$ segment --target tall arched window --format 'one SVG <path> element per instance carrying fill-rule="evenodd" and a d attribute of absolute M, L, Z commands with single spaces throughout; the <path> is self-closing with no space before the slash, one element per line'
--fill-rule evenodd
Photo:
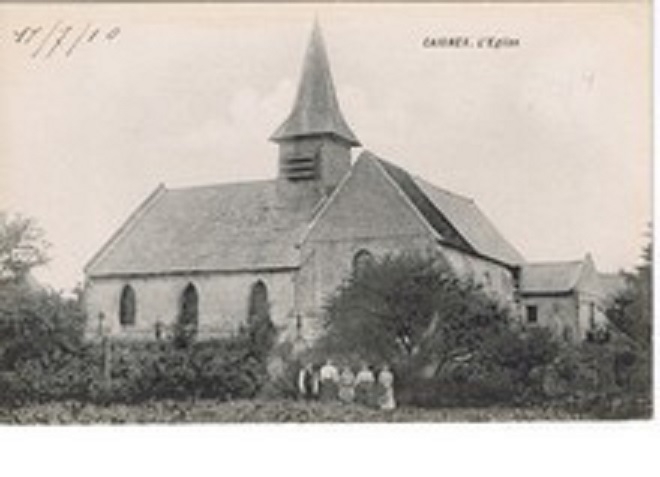
<path fill-rule="evenodd" d="M 129 285 L 125 285 L 122 290 L 120 298 L 119 314 L 120 324 L 123 326 L 130 326 L 135 324 L 136 320 L 136 298 L 134 289 Z"/>
<path fill-rule="evenodd" d="M 253 284 L 250 291 L 248 307 L 247 329 L 253 351 L 257 353 L 257 356 L 265 357 L 271 351 L 274 344 L 277 331 L 270 316 L 268 293 L 266 285 L 260 280 Z"/>
<path fill-rule="evenodd" d="M 180 307 L 178 319 L 179 331 L 180 337 L 187 341 L 191 339 L 196 335 L 198 327 L 198 317 L 199 301 L 197 289 L 192 283 L 189 283 L 183 291 L 180 301 Z"/>
<path fill-rule="evenodd" d="M 249 299 L 248 312 L 248 319 L 255 317 L 259 317 L 259 318 L 268 316 L 269 312 L 268 295 L 268 291 L 266 286 L 263 281 L 259 280 L 252 286 Z"/>
<path fill-rule="evenodd" d="M 354 255 L 352 264 L 353 268 L 353 273 L 356 275 L 363 273 L 368 267 L 372 266 L 374 262 L 374 258 L 372 254 L 367 250 L 361 249 Z"/>

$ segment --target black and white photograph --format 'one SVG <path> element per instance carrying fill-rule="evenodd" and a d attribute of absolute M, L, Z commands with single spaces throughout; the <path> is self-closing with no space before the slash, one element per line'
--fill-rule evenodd
<path fill-rule="evenodd" d="M 318 4 L 0 4 L 0 427 L 96 425 L 283 423 L 469 423 L 647 421 L 653 418 L 652 303 L 653 295 L 651 5 L 646 0 L 620 3 Z"/>

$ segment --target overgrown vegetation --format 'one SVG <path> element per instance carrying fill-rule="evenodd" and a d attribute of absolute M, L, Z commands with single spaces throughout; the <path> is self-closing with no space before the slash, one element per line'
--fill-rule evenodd
<path fill-rule="evenodd" d="M 479 285 L 456 278 L 442 262 L 415 254 L 388 255 L 362 269 L 343 284 L 329 300 L 327 308 L 326 333 L 314 351 L 317 355 L 338 357 L 354 362 L 365 361 L 377 365 L 386 362 L 395 367 L 398 400 L 402 403 L 426 407 L 474 405 L 479 406 L 507 405 L 526 406 L 555 404 L 600 417 L 644 417 L 650 414 L 650 354 L 644 355 L 643 350 L 649 350 L 648 327 L 635 324 L 634 328 L 639 330 L 640 345 L 631 344 L 632 330 L 623 335 L 615 333 L 608 343 L 583 343 L 576 345 L 558 341 L 545 329 L 523 327 L 511 312 L 497 303 Z M 628 290 L 626 296 L 635 296 L 632 302 L 627 300 L 626 319 L 638 323 L 641 306 L 648 306 L 650 297 L 641 290 Z M 632 283 L 645 283 L 640 273 L 651 274 L 644 267 Z"/>
<path fill-rule="evenodd" d="M 457 278 L 444 263 L 418 254 L 387 255 L 365 267 L 344 283 L 330 299 L 327 307 L 326 332 L 316 351 L 321 354 L 348 357 L 355 361 L 364 361 L 378 365 L 385 362 L 394 366 L 398 399 L 403 403 L 423 406 L 482 405 L 517 401 L 531 393 L 539 393 L 540 383 L 532 372 L 549 363 L 557 356 L 558 349 L 547 331 L 538 329 L 523 330 L 517 325 L 508 309 L 489 296 L 478 284 Z"/>
<path fill-rule="evenodd" d="M 93 343 L 82 341 L 82 327 L 76 323 L 83 316 L 75 300 L 66 300 L 54 294 L 42 292 L 32 292 L 21 296 L 15 319 L 8 319 L 4 313 L 0 320 L 2 328 L 2 347 L 0 351 L 0 404 L 17 406 L 32 402 L 74 400 L 101 403 L 133 403 L 156 399 L 184 399 L 213 398 L 222 400 L 255 397 L 267 377 L 264 357 L 266 352 L 253 340 L 249 329 L 232 338 L 194 342 L 182 347 L 175 341 L 159 342 L 113 342 Z M 8 300 L 5 295 L 1 300 L 4 306 Z"/>
<path fill-rule="evenodd" d="M 397 400 L 405 406 L 433 408 L 444 407 L 553 408 L 575 415 L 608 418 L 648 417 L 651 412 L 651 291 L 651 246 L 646 248 L 642 265 L 626 276 L 627 284 L 607 312 L 612 328 L 609 342 L 559 343 L 545 329 L 522 327 L 510 310 L 491 298 L 480 286 L 457 278 L 444 263 L 416 254 L 389 255 L 368 263 L 341 285 L 327 303 L 325 333 L 306 359 L 335 358 L 342 362 L 366 362 L 378 366 L 386 363 L 394 367 Z M 92 343 L 83 339 L 84 317 L 79 294 L 69 297 L 41 288 L 29 279 L 32 268 L 46 262 L 44 234 L 29 219 L 10 219 L 3 214 L 0 227 L 0 405 L 14 409 L 37 409 L 44 403 L 88 403 L 80 406 L 117 404 L 158 406 L 154 402 L 205 400 L 223 401 L 259 397 L 295 399 L 296 377 L 300 365 L 290 343 L 276 343 L 276 331 L 271 320 L 267 299 L 254 301 L 244 328 L 233 338 L 200 341 L 192 338 L 152 342 L 120 342 L 108 340 Z M 273 380 L 270 370 L 274 363 L 281 368 Z"/>

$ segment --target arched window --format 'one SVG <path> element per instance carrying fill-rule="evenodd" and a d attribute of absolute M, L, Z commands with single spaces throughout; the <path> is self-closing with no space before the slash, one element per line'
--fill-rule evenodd
<path fill-rule="evenodd" d="M 180 301 L 180 307 L 178 319 L 179 328 L 178 333 L 186 342 L 193 338 L 196 335 L 198 326 L 198 315 L 199 301 L 197 289 L 192 283 L 189 283 L 183 291 Z"/>
<path fill-rule="evenodd" d="M 125 285 L 122 290 L 120 298 L 119 314 L 120 324 L 123 326 L 128 326 L 135 325 L 136 319 L 136 298 L 134 289 L 129 285 Z"/>
<path fill-rule="evenodd" d="M 259 318 L 268 316 L 269 312 L 268 291 L 266 286 L 260 279 L 252 286 L 249 299 L 248 312 L 248 319 L 255 317 L 259 317 Z"/>
<path fill-rule="evenodd" d="M 372 254 L 368 250 L 362 249 L 355 254 L 353 258 L 353 272 L 356 276 L 362 273 L 369 267 L 372 266 L 374 262 L 374 258 Z"/>

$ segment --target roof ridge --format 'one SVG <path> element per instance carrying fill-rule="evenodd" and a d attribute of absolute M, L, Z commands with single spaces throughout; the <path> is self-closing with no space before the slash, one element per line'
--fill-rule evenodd
<path fill-rule="evenodd" d="M 583 260 L 544 260 L 542 261 L 530 261 L 526 262 L 525 266 L 535 266 L 556 265 L 579 265 L 583 264 Z"/>
<path fill-rule="evenodd" d="M 274 179 L 261 179 L 257 180 L 247 180 L 243 181 L 218 183 L 198 185 L 185 186 L 179 187 L 173 187 L 167 188 L 167 192 L 178 192 L 202 189 L 209 189 L 222 187 L 237 186 L 246 186 L 260 184 L 271 184 L 277 181 Z"/>
<path fill-rule="evenodd" d="M 448 189 L 441 187 L 423 178 L 419 175 L 411 172 L 395 163 L 389 160 L 383 158 L 372 153 L 369 153 L 377 160 L 383 162 L 392 167 L 397 168 L 403 171 L 411 177 L 415 181 L 419 181 L 432 188 L 436 190 L 447 194 L 463 200 L 467 202 L 476 203 L 475 199 L 462 194 L 457 193 Z M 364 152 L 370 152 L 369 150 Z"/>
<path fill-rule="evenodd" d="M 474 204 L 476 201 L 474 198 L 461 194 L 455 192 L 445 188 L 439 186 L 425 179 L 418 175 L 414 174 L 410 174 L 414 180 L 422 182 L 432 188 L 436 190 L 447 194 L 453 196 L 457 198 Z"/>

